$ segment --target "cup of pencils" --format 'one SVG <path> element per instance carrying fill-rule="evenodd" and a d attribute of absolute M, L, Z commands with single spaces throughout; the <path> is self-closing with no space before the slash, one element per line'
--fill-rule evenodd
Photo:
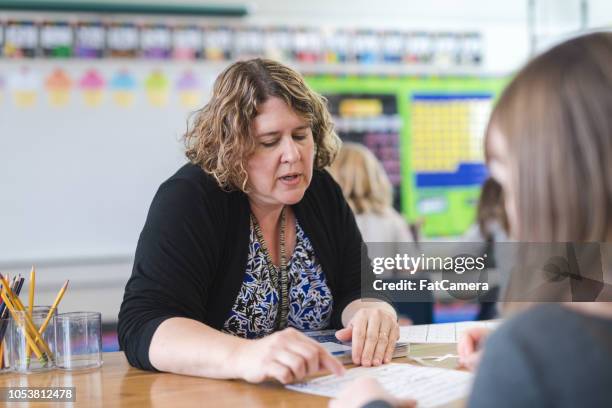
<path fill-rule="evenodd" d="M 67 288 L 68 281 L 62 286 L 52 306 L 34 306 L 35 271 L 33 267 L 30 276 L 28 307 L 26 308 L 19 297 L 25 279 L 20 276 L 10 279 L 0 274 L 1 289 L 0 294 L 2 301 L 0 308 L 0 340 L 6 346 L 2 351 L 9 359 L 3 358 L 14 371 L 25 373 L 44 371 L 55 368 L 55 322 L 58 306 Z"/>
<path fill-rule="evenodd" d="M 9 329 L 9 361 L 11 366 L 14 371 L 24 373 L 31 373 L 45 371 L 55 368 L 55 323 L 56 311 L 50 306 L 34 306 L 32 312 L 28 310 L 21 311 L 17 310 L 13 315 Z M 38 333 L 38 337 L 32 335 L 33 331 L 29 328 L 34 328 Z"/>

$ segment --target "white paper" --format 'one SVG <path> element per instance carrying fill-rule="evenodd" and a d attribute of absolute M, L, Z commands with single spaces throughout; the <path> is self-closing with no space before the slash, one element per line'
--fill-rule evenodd
<path fill-rule="evenodd" d="M 406 341 L 412 343 L 457 343 L 463 332 L 469 329 L 476 327 L 481 327 L 493 330 L 499 325 L 500 320 L 492 320 L 488 321 L 472 321 L 453 323 L 449 323 L 422 325 L 406 326 L 400 327 L 400 341 Z"/>
<path fill-rule="evenodd" d="M 407 364 L 393 363 L 371 368 L 361 367 L 349 369 L 344 376 L 338 377 L 333 375 L 317 378 L 310 381 L 285 386 L 289 389 L 302 392 L 329 397 L 334 397 L 347 385 L 357 378 L 366 376 L 376 378 L 386 390 L 394 396 L 400 398 L 409 398 L 416 399 L 419 407 L 434 407 L 447 404 L 453 401 L 467 397 L 471 386 L 472 374 L 462 371 L 430 367 L 424 367 Z"/>

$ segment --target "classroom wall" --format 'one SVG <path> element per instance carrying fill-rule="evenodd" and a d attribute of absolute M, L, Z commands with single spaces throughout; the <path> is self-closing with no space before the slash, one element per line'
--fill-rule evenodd
<path fill-rule="evenodd" d="M 530 50 L 527 22 L 527 1 L 514 1 L 508 2 L 477 0 L 431 0 L 427 2 L 410 0 L 380 0 L 374 3 L 370 0 L 335 1 L 323 0 L 296 1 L 262 0 L 242 2 L 238 1 L 216 0 L 216 4 L 248 4 L 252 13 L 245 19 L 245 23 L 261 24 L 379 28 L 414 30 L 474 30 L 482 33 L 485 41 L 485 56 L 483 72 L 494 74 L 507 74 L 519 67 L 528 57 Z M 113 254 L 93 260 L 85 260 L 75 257 L 66 260 L 66 253 L 50 253 L 47 259 L 56 257 L 60 261 L 38 264 L 41 300 L 51 300 L 65 278 L 74 278 L 69 292 L 63 303 L 64 310 L 101 310 L 105 321 L 115 321 L 121 299 L 123 287 L 131 271 L 131 253 Z M 31 156 L 22 140 L 18 139 L 21 129 L 5 129 L 0 123 L 0 154 L 6 166 L 0 176 L 0 186 L 23 182 L 23 189 L 28 189 L 39 173 L 53 170 L 48 168 L 42 168 Z M 182 160 L 177 140 L 184 128 L 183 112 L 175 112 L 168 115 L 167 131 L 175 145 L 168 147 L 168 157 L 159 166 L 159 182 L 171 174 L 168 170 Z M 589 1 L 589 26 L 609 25 L 612 20 L 612 1 Z M 83 155 L 83 146 L 66 139 L 51 140 L 48 152 L 52 155 L 54 149 L 69 157 Z M 137 214 L 127 215 L 137 219 L 136 224 L 142 225 L 151 198 L 156 186 L 132 186 L 126 183 L 125 188 L 145 188 L 141 195 L 148 198 L 141 203 Z M 47 184 L 35 198 L 42 206 L 47 202 L 44 189 L 55 191 L 66 189 L 68 194 L 79 194 L 58 180 L 58 184 Z M 35 216 L 32 203 L 21 203 L 6 195 L 0 196 L 0 211 L 9 206 L 29 207 L 28 214 Z M 26 273 L 29 269 L 25 262 L 0 265 L 0 270 Z M 43 220 L 37 226 L 37 230 L 24 232 L 28 234 L 44 233 L 52 245 L 53 234 Z M 112 150 L 101 149 L 93 153 L 106 155 L 106 165 L 112 166 L 117 157 Z M 45 124 L 23 118 L 24 127 L 44 130 Z M 562 12 L 556 17 L 561 28 L 573 17 Z M 130 240 L 135 248 L 138 231 L 130 231 Z M 100 166 L 97 172 L 100 180 L 104 180 L 104 165 L 95 163 Z M 155 1 L 132 0 L 129 2 L 150 4 Z M 208 0 L 184 2 L 210 4 Z M 214 67 L 211 71 L 211 79 L 219 69 Z M 113 220 L 93 220 L 101 224 Z M 555 4 L 551 4 L 548 9 L 556 10 Z M 12 254 L 1 254 L 5 260 Z M 148 125 L 143 119 L 143 130 Z M 92 137 L 85 132 L 82 137 Z M 150 113 L 134 113 L 145 116 Z M 105 197 L 111 202 L 114 197 Z M 6 229 L 0 226 L 0 233 Z"/>
<path fill-rule="evenodd" d="M 253 0 L 248 1 L 230 0 L 220 0 L 212 2 L 204 0 L 189 0 L 189 4 L 216 4 L 245 5 L 250 8 L 250 14 L 243 20 L 247 23 L 258 24 L 286 24 L 290 25 L 400 29 L 419 30 L 474 30 L 482 33 L 485 41 L 484 46 L 486 58 L 483 67 L 486 72 L 498 74 L 506 74 L 517 67 L 527 58 L 529 50 L 527 31 L 527 1 L 510 1 L 506 2 L 479 0 L 431 0 L 426 2 L 413 0 L 382 0 L 374 2 L 367 0 L 319 0 L 303 1 Z M 160 0 L 151 1 L 141 0 L 133 0 L 135 4 L 166 3 Z"/>

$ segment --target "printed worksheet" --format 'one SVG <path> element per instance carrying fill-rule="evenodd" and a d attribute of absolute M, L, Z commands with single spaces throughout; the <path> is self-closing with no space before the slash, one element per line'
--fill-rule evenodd
<path fill-rule="evenodd" d="M 376 378 L 388 392 L 399 398 L 411 398 L 417 400 L 419 407 L 435 407 L 446 404 L 459 399 L 466 398 L 469 392 L 473 376 L 469 372 L 431 367 L 424 367 L 407 364 L 392 363 L 376 367 L 360 367 L 349 369 L 344 376 L 340 377 L 333 375 L 318 378 L 305 382 L 285 386 L 289 389 L 329 397 L 335 397 L 342 388 L 357 378 L 365 376 Z"/>
<path fill-rule="evenodd" d="M 474 327 L 481 327 L 493 330 L 500 324 L 500 320 L 492 320 L 488 321 L 471 321 L 452 323 L 447 323 L 423 325 L 405 326 L 400 327 L 400 341 L 412 343 L 456 343 L 464 331 Z"/>

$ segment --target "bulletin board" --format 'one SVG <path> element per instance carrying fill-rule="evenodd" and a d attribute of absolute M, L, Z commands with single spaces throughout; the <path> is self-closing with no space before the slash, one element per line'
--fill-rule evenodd
<path fill-rule="evenodd" d="M 377 114 L 364 110 L 361 117 L 351 117 L 333 110 L 340 138 L 355 141 L 353 128 L 362 128 L 361 142 L 370 148 L 383 164 L 395 188 L 394 206 L 411 222 L 422 222 L 422 233 L 428 237 L 442 237 L 462 235 L 473 222 L 481 185 L 487 176 L 483 153 L 483 136 L 492 105 L 508 79 L 503 78 L 425 77 L 332 77 L 318 76 L 308 78 L 309 83 L 332 101 L 331 106 L 338 105 L 337 99 L 360 101 L 364 105 L 375 105 L 370 100 L 378 100 L 381 105 L 397 107 L 384 114 Z M 384 143 L 383 147 L 371 143 L 380 139 Z M 394 157 L 400 158 L 397 164 Z"/>

